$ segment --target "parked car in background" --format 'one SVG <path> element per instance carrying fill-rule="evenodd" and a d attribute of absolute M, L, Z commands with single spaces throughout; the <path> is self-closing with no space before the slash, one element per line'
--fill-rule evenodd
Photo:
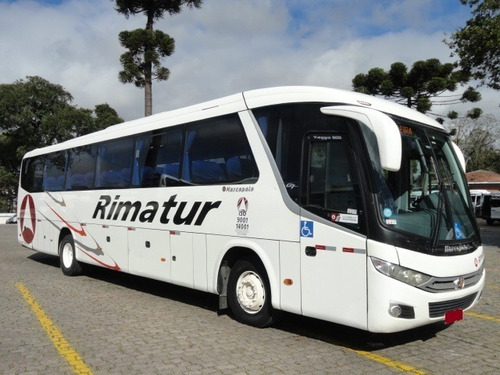
<path fill-rule="evenodd" d="M 481 217 L 486 221 L 488 225 L 492 225 L 496 219 L 497 220 L 500 221 L 500 193 L 493 193 L 490 195 L 484 197 L 484 201 L 482 209 L 482 213 Z"/>
<path fill-rule="evenodd" d="M 471 197 L 475 212 L 475 216 L 477 217 L 481 217 L 482 215 L 482 208 L 484 203 L 484 199 L 486 195 L 487 196 L 491 194 L 490 191 L 482 189 L 471 189 L 470 192 Z"/>

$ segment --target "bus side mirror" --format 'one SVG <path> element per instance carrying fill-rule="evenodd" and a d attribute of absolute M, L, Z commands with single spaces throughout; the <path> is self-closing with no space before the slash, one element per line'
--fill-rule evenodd
<path fill-rule="evenodd" d="M 381 167 L 386 170 L 391 171 L 399 171 L 401 165 L 402 153 L 402 143 L 399 129 L 395 122 L 388 116 L 383 113 L 373 109 L 354 106 L 333 106 L 321 108 L 321 112 L 328 115 L 333 115 L 350 118 L 360 122 L 368 127 L 375 135 L 377 140 Z"/>

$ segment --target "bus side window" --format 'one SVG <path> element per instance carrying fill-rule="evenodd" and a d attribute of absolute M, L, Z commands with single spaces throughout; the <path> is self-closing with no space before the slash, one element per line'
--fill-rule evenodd
<path fill-rule="evenodd" d="M 147 143 L 147 151 L 143 146 L 145 155 L 143 165 L 139 165 L 139 169 L 138 176 L 141 182 L 140 187 L 178 186 L 180 183 L 180 165 L 182 153 L 182 133 L 181 128 L 173 128 L 165 132 L 154 134 Z"/>
<path fill-rule="evenodd" d="M 70 152 L 66 177 L 66 189 L 79 190 L 93 188 L 94 186 L 94 182 L 97 153 L 97 146 L 93 145 L 88 145 L 75 148 L 70 150 Z"/>
<path fill-rule="evenodd" d="M 57 152 L 48 156 L 46 163 L 43 180 L 44 188 L 45 191 L 59 191 L 64 190 L 65 184 L 66 155 L 65 150 L 62 152 Z"/>
<path fill-rule="evenodd" d="M 96 186 L 103 188 L 124 188 L 130 185 L 132 169 L 133 143 L 133 139 L 129 137 L 99 145 L 97 164 Z"/>
<path fill-rule="evenodd" d="M 184 149 L 182 179 L 194 184 L 205 185 L 225 183 L 254 183 L 258 176 L 258 171 L 247 139 L 239 118 L 236 114 L 200 122 L 188 128 L 186 135 Z"/>
<path fill-rule="evenodd" d="M 254 183 L 258 176 L 258 171 L 246 136 L 237 113 L 217 118 L 195 122 L 181 126 L 158 130 L 154 134 L 140 137 L 136 140 L 135 147 L 134 169 L 132 178 L 134 186 L 147 187 L 175 186 L 184 185 L 205 185 L 227 183 Z"/>
<path fill-rule="evenodd" d="M 43 177 L 45 162 L 45 158 L 42 156 L 38 156 L 25 159 L 22 166 L 21 187 L 27 191 L 32 193 L 37 192 L 43 192 Z"/>
<path fill-rule="evenodd" d="M 140 136 L 135 139 L 134 150 L 134 155 L 132 169 L 132 187 L 140 187 L 141 185 L 144 168 L 145 163 L 149 148 L 151 139 L 151 134 L 145 134 Z"/>

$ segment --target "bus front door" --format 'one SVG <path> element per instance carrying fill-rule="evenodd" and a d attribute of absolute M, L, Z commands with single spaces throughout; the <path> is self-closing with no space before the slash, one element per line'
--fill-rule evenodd
<path fill-rule="evenodd" d="M 353 152 L 347 133 L 311 133 L 304 139 L 301 205 L 302 209 L 300 229 L 301 247 L 302 310 L 304 315 L 360 328 L 367 329 L 366 242 L 366 237 L 359 233 L 363 210 Z"/>

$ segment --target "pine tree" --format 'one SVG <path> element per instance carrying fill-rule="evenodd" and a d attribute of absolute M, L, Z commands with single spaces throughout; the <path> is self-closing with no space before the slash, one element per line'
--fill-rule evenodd
<path fill-rule="evenodd" d="M 160 81 L 168 80 L 170 73 L 169 69 L 161 65 L 161 58 L 169 56 L 174 52 L 175 42 L 168 34 L 158 30 L 154 30 L 154 22 L 162 18 L 166 12 L 171 15 L 179 13 L 184 5 L 190 8 L 200 8 L 203 0 L 116 0 L 116 10 L 127 17 L 141 13 L 147 16 L 146 29 L 138 29 L 131 31 L 122 31 L 119 35 L 119 39 L 122 46 L 128 49 L 120 58 L 123 69 L 119 74 L 119 80 L 123 83 L 134 83 L 137 87 L 145 89 L 145 116 L 152 115 L 152 85 L 153 79 Z"/>

